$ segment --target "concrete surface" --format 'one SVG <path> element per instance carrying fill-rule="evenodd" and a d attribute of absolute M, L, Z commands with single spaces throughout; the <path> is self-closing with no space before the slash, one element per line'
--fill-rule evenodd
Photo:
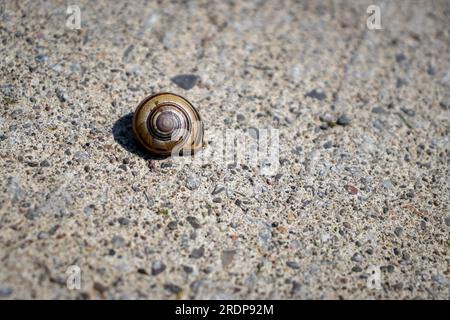
<path fill-rule="evenodd" d="M 414 299 L 448 299 L 450 295 L 449 129 L 450 87 L 450 1 L 214 1 L 132 1 L 73 1 L 81 8 L 81 30 L 67 28 L 67 1 L 2 1 L 0 5 L 1 75 L 0 148 L 0 298 L 85 299 L 235 299 L 239 298 L 310 299 Z M 207 141 L 214 130 L 274 127 L 280 132 L 280 168 L 276 176 L 262 176 L 252 167 L 215 164 L 172 166 L 170 160 L 151 160 L 134 142 L 129 131 L 132 112 L 142 98 L 159 90 L 180 93 L 196 105 L 205 122 Z M 381 7 L 382 30 L 368 30 L 366 8 L 372 3 Z M 81 269 L 81 289 L 67 289 L 68 267 L 75 265 Z M 379 273 L 379 289 L 366 285 Z M 173 78 L 184 74 L 193 75 L 187 79 Z"/>

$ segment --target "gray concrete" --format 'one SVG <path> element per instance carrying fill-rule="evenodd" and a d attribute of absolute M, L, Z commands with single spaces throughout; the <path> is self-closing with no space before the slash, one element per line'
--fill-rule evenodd
<path fill-rule="evenodd" d="M 76 1 L 81 9 L 81 31 L 66 28 L 66 1 L 5 1 L 0 4 L 1 75 L 0 144 L 0 299 L 29 298 L 231 299 L 240 298 L 448 299 L 450 295 L 449 129 L 450 87 L 450 1 L 374 1 L 381 6 L 382 30 L 368 30 L 366 8 L 373 1 L 320 1 L 186 2 L 159 4 L 153 1 L 133 1 L 133 5 L 111 1 Z M 219 163 L 170 168 L 170 160 L 151 161 L 130 137 L 130 115 L 143 97 L 162 90 L 182 94 L 197 106 L 204 119 L 208 142 L 215 130 L 276 127 L 280 134 L 280 174 L 270 177 L 260 175 L 255 168 L 225 166 Z M 66 270 L 73 264 L 81 267 L 81 290 L 68 290 Z M 371 269 L 380 270 L 381 289 L 370 289 L 367 285 Z M 175 76 L 183 74 L 195 75 L 183 83 Z"/>

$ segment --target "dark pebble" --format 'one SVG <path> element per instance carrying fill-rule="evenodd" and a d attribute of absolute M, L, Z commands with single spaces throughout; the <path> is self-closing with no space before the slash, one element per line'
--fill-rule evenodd
<path fill-rule="evenodd" d="M 128 59 L 130 55 L 134 48 L 134 46 L 132 43 L 131 46 L 130 44 L 124 52 L 123 55 L 123 59 L 124 61 L 128 61 Z"/>
<path fill-rule="evenodd" d="M 300 266 L 297 262 L 293 261 L 288 261 L 287 260 L 286 265 L 289 267 L 293 269 L 295 269 L 295 270 L 300 268 Z"/>
<path fill-rule="evenodd" d="M 401 227 L 396 227 L 394 231 L 395 235 L 399 237 L 401 237 L 403 230 L 403 228 Z"/>
<path fill-rule="evenodd" d="M 354 266 L 352 269 L 353 272 L 362 272 L 362 268 L 359 266 Z"/>
<path fill-rule="evenodd" d="M 35 61 L 39 63 L 44 63 L 48 61 L 48 56 L 43 54 L 40 54 L 35 57 Z"/>
<path fill-rule="evenodd" d="M 342 115 L 339 117 L 338 118 L 336 123 L 339 125 L 345 126 L 350 124 L 351 120 L 347 115 Z"/>
<path fill-rule="evenodd" d="M 33 220 L 39 216 L 39 214 L 36 210 L 30 209 L 30 211 L 29 209 L 25 215 L 25 217 L 29 220 Z"/>
<path fill-rule="evenodd" d="M 413 190 L 408 190 L 405 195 L 407 198 L 414 198 L 415 196 L 415 195 Z"/>
<path fill-rule="evenodd" d="M 158 275 L 163 272 L 166 268 L 166 265 L 162 262 L 158 260 L 153 262 L 151 267 L 152 275 L 154 276 Z"/>
<path fill-rule="evenodd" d="M 0 287 L 0 298 L 3 298 L 11 296 L 13 292 L 13 289 L 9 287 Z"/>
<path fill-rule="evenodd" d="M 208 268 L 205 268 L 201 271 L 204 272 L 206 274 L 210 274 L 215 270 L 211 267 L 206 267 Z"/>
<path fill-rule="evenodd" d="M 381 114 L 382 114 L 387 112 L 383 109 L 385 108 L 379 107 L 375 107 L 372 109 L 372 113 Z"/>
<path fill-rule="evenodd" d="M 190 285 L 190 289 L 195 292 L 198 291 L 199 288 L 203 285 L 203 281 L 201 280 L 197 280 L 193 281 Z"/>
<path fill-rule="evenodd" d="M 53 226 L 53 227 L 49 229 L 48 234 L 53 235 L 56 233 L 60 226 L 58 225 L 57 225 Z"/>
<path fill-rule="evenodd" d="M 333 143 L 330 141 L 328 141 L 323 144 L 323 148 L 328 149 L 333 147 Z"/>
<path fill-rule="evenodd" d="M 401 78 L 397 78 L 396 83 L 396 88 L 400 88 L 407 85 L 408 83 L 407 81 Z"/>
<path fill-rule="evenodd" d="M 420 226 L 423 231 L 426 231 L 427 227 L 426 222 L 422 220 L 420 223 Z"/>
<path fill-rule="evenodd" d="M 198 229 L 201 228 L 201 225 L 197 218 L 192 216 L 188 216 L 186 219 L 194 229 Z"/>
<path fill-rule="evenodd" d="M 242 114 L 237 114 L 236 117 L 237 121 L 240 122 L 244 122 L 245 120 L 245 116 Z"/>
<path fill-rule="evenodd" d="M 406 60 L 406 56 L 402 53 L 397 54 L 395 55 L 395 59 L 397 63 L 401 63 L 402 61 Z"/>
<path fill-rule="evenodd" d="M 221 203 L 222 201 L 220 197 L 215 197 L 212 201 L 215 203 Z"/>
<path fill-rule="evenodd" d="M 192 273 L 193 272 L 193 268 L 189 266 L 185 265 L 182 266 L 184 272 L 188 274 Z"/>
<path fill-rule="evenodd" d="M 27 161 L 26 163 L 31 167 L 36 167 L 40 164 L 38 162 L 34 161 Z"/>
<path fill-rule="evenodd" d="M 191 74 L 181 74 L 183 75 L 178 75 L 170 79 L 173 82 L 180 87 L 185 90 L 189 90 L 193 88 L 195 86 L 199 79 L 199 77 L 195 75 Z"/>
<path fill-rule="evenodd" d="M 450 102 L 449 104 L 443 103 L 445 102 L 440 102 L 439 104 L 442 109 L 445 110 L 450 110 Z"/>
<path fill-rule="evenodd" d="M 169 222 L 167 226 L 169 230 L 175 230 L 177 227 L 177 221 L 172 221 L 170 222 Z"/>
<path fill-rule="evenodd" d="M 124 226 L 129 224 L 130 220 L 128 218 L 124 217 L 120 217 L 118 220 L 118 221 L 120 225 L 124 225 Z"/>
<path fill-rule="evenodd" d="M 40 240 L 47 239 L 49 235 L 48 234 L 48 233 L 44 231 L 40 231 L 37 236 L 38 239 Z"/>
<path fill-rule="evenodd" d="M 407 108 L 403 107 L 401 109 L 402 112 L 411 117 L 414 117 L 415 115 L 415 111 L 412 109 Z"/>
<path fill-rule="evenodd" d="M 397 284 L 393 285 L 393 289 L 396 290 L 401 290 L 403 288 L 403 284 L 401 283 L 395 283 Z"/>
<path fill-rule="evenodd" d="M 302 147 L 300 146 L 296 146 L 298 147 L 295 147 L 292 151 L 293 154 L 297 155 L 301 155 L 302 151 Z"/>
<path fill-rule="evenodd" d="M 301 284 L 299 282 L 295 281 L 292 282 L 291 294 L 294 294 L 300 291 L 301 288 Z"/>
<path fill-rule="evenodd" d="M 60 101 L 61 102 L 66 102 L 68 99 L 68 94 L 64 91 L 60 89 L 56 89 L 55 91 L 56 95 Z"/>
<path fill-rule="evenodd" d="M 310 97 L 317 100 L 321 101 L 325 99 L 326 99 L 326 94 L 320 89 L 315 89 L 305 94 L 305 97 Z"/>
<path fill-rule="evenodd" d="M 50 167 L 50 162 L 47 160 L 45 160 L 41 162 L 40 165 L 42 167 Z"/>
<path fill-rule="evenodd" d="M 212 195 L 216 195 L 224 191 L 225 189 L 225 187 L 221 186 L 216 186 L 212 192 Z"/>
<path fill-rule="evenodd" d="M 103 293 L 107 291 L 108 289 L 108 287 L 98 282 L 94 282 L 93 288 L 100 293 Z"/>
<path fill-rule="evenodd" d="M 181 292 L 183 290 L 178 286 L 177 285 L 170 283 L 168 283 L 164 285 L 164 288 L 168 291 L 172 293 L 177 294 Z"/>
<path fill-rule="evenodd" d="M 143 268 L 139 268 L 138 270 L 137 268 L 137 272 L 141 274 L 148 275 L 147 271 Z"/>
<path fill-rule="evenodd" d="M 202 257 L 203 257 L 204 253 L 205 249 L 204 251 L 204 246 L 199 247 L 201 248 L 195 249 L 193 250 L 190 255 L 190 258 L 198 259 Z"/>
<path fill-rule="evenodd" d="M 231 170 L 231 169 L 235 169 L 237 165 L 235 164 L 237 163 L 231 163 L 227 165 L 227 168 Z"/>

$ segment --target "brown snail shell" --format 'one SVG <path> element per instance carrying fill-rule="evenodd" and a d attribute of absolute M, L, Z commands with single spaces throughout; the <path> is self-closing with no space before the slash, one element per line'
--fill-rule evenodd
<path fill-rule="evenodd" d="M 188 153 L 193 154 L 202 147 L 204 131 L 202 122 L 199 114 L 193 105 L 186 99 L 178 95 L 171 93 L 159 93 L 146 97 L 138 106 L 134 114 L 133 121 L 133 131 L 136 138 L 151 154 L 158 156 L 168 156 L 172 154 L 184 154 Z"/>

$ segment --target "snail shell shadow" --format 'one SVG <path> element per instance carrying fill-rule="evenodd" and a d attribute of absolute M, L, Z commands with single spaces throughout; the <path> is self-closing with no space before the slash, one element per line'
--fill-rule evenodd
<path fill-rule="evenodd" d="M 112 130 L 113 136 L 115 141 L 122 146 L 125 150 L 138 156 L 146 160 L 162 160 L 168 157 L 162 157 L 150 154 L 135 138 L 133 133 L 132 122 L 134 113 L 130 112 L 117 120 L 114 124 Z"/>

